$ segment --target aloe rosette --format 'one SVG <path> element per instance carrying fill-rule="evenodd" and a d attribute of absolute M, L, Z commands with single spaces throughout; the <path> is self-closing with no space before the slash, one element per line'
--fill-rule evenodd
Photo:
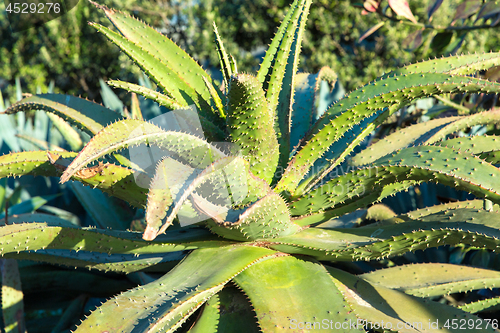
<path fill-rule="evenodd" d="M 430 300 L 434 297 L 500 286 L 499 271 L 448 264 L 417 264 L 387 268 L 356 275 L 340 268 L 344 262 L 378 260 L 446 244 L 496 252 L 500 245 L 500 170 L 494 165 L 499 147 L 497 136 L 448 139 L 448 135 L 471 126 L 498 123 L 498 111 L 431 120 L 391 134 L 350 159 L 356 169 L 335 177 L 329 176 L 377 126 L 402 107 L 424 97 L 447 93 L 499 93 L 500 84 L 469 75 L 500 64 L 500 53 L 464 55 L 426 61 L 391 72 L 350 93 L 325 110 L 317 111 L 317 91 L 321 81 L 335 82 L 335 73 L 325 66 L 318 74 L 297 73 L 302 39 L 311 0 L 295 0 L 283 20 L 256 75 L 238 73 L 234 59 L 227 54 L 216 28 L 215 39 L 223 74 L 222 86 L 212 79 L 198 63 L 166 37 L 127 14 L 98 5 L 119 32 L 97 24 L 91 24 L 124 51 L 157 84 L 157 90 L 115 80 L 110 84 L 147 97 L 172 110 L 196 106 L 204 137 L 185 131 L 169 130 L 152 122 L 124 117 L 100 105 L 79 98 L 52 94 L 31 96 L 7 108 L 6 113 L 35 110 L 53 113 L 92 136 L 80 152 L 21 152 L 0 156 L 0 176 L 9 177 L 28 175 L 59 176 L 62 183 L 75 180 L 145 209 L 145 232 L 75 227 L 46 215 L 20 216 L 0 228 L 0 250 L 3 258 L 32 260 L 126 274 L 147 270 L 165 273 L 161 277 L 110 298 L 81 322 L 75 332 L 233 332 L 242 327 L 263 332 L 324 330 L 363 331 L 370 329 L 404 332 L 459 331 L 450 320 L 468 323 L 468 331 L 494 332 L 498 323 L 472 315 L 498 305 L 496 298 L 455 307 Z M 492 204 L 493 209 L 483 209 L 483 200 L 447 204 L 396 216 L 384 213 L 378 223 L 354 228 L 331 228 L 325 222 L 366 207 L 396 193 L 429 180 L 464 190 Z M 121 152 L 136 145 L 156 146 L 169 153 L 157 161 L 153 173 L 140 170 Z M 134 178 L 138 171 L 150 180 L 149 190 L 138 186 Z M 115 156 L 120 165 L 108 162 L 107 156 Z M 231 143 L 229 150 L 221 148 L 222 140 Z"/>

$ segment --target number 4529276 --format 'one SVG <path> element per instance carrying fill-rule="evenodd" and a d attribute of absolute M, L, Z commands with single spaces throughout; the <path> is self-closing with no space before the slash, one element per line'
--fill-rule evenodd
<path fill-rule="evenodd" d="M 443 327 L 447 329 L 457 330 L 478 329 L 486 329 L 490 328 L 497 329 L 499 328 L 498 320 L 496 319 L 449 319 L 444 323 Z"/>
<path fill-rule="evenodd" d="M 61 7 L 60 3 L 9 3 L 5 11 L 9 13 L 22 14 L 35 13 L 39 14 L 48 13 L 58 13 L 61 11 Z"/>

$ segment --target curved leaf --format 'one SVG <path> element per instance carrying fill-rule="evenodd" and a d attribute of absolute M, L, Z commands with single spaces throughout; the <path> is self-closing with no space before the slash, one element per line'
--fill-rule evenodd
<path fill-rule="evenodd" d="M 177 266 L 161 278 L 146 285 L 128 291 L 106 302 L 90 315 L 83 323 L 79 325 L 75 333 L 88 332 L 98 325 L 101 330 L 106 330 L 125 333 L 140 330 L 144 332 L 172 332 L 176 329 L 198 308 L 210 297 L 219 291 L 236 275 L 253 265 L 271 258 L 276 255 L 274 251 L 256 247 L 242 246 L 198 250 L 193 252 Z"/>
<path fill-rule="evenodd" d="M 486 92 L 500 92 L 500 84 L 472 78 L 444 74 L 424 73 L 413 73 L 393 76 L 379 80 L 358 89 L 332 106 L 315 125 L 308 136 L 307 140 L 291 161 L 283 176 L 275 188 L 275 192 L 288 191 L 293 193 L 299 182 L 316 160 L 322 156 L 334 142 L 338 141 L 347 131 L 365 118 L 387 107 L 390 108 L 374 119 L 375 124 L 378 118 L 388 116 L 401 107 L 408 104 L 415 99 L 426 96 L 448 92 L 460 91 L 465 92 L 481 91 Z M 358 142 L 372 131 L 363 131 L 362 136 L 357 138 Z"/>
<path fill-rule="evenodd" d="M 95 134 L 110 123 L 123 119 L 121 115 L 103 106 L 93 102 L 73 96 L 57 94 L 42 94 L 30 96 L 16 103 L 7 108 L 4 113 L 10 114 L 22 111 L 41 110 L 54 113 L 65 120 L 76 125 L 83 130 L 91 135 Z"/>
<path fill-rule="evenodd" d="M 92 3 L 102 10 L 113 24 L 130 43 L 141 49 L 150 56 L 144 59 L 151 59 L 151 64 L 158 63 L 159 66 L 155 66 L 151 68 L 151 75 L 158 78 L 160 85 L 167 87 L 179 87 L 181 94 L 189 94 L 192 100 L 196 101 L 201 98 L 205 103 L 199 103 L 203 110 L 209 111 L 205 106 L 211 105 L 211 95 L 205 81 L 209 82 L 209 86 L 214 88 L 212 79 L 201 66 L 183 50 L 168 38 L 149 26 L 127 14 L 107 8 L 104 6 Z M 141 61 L 138 56 L 127 49 L 129 46 L 125 43 L 122 50 L 128 53 L 136 61 Z M 172 81 L 161 74 L 165 68 L 171 75 Z M 181 101 L 185 99 L 179 95 Z"/>
<path fill-rule="evenodd" d="M 459 322 L 464 321 L 471 321 L 475 323 L 473 328 L 467 326 L 467 332 L 496 332 L 491 326 L 487 327 L 487 322 L 458 309 L 447 305 L 411 296 L 399 291 L 374 285 L 343 271 L 333 268 L 327 267 L 328 272 L 336 279 L 337 286 L 350 306 L 355 316 L 365 321 L 367 329 L 380 329 L 382 324 L 384 329 L 396 330 L 400 332 L 444 332 L 463 332 L 459 327 L 453 328 L 449 320 L 453 318 Z M 449 326 L 445 328 L 447 321 Z M 375 322 L 378 326 L 372 326 Z"/>
<path fill-rule="evenodd" d="M 406 181 L 431 181 L 464 189 L 478 196 L 488 198 L 495 202 L 500 203 L 500 170 L 477 157 L 448 148 L 436 146 L 418 146 L 403 149 L 396 153 L 382 158 L 376 161 L 374 166 L 369 167 L 345 174 L 334 179 L 304 195 L 299 199 L 291 204 L 291 210 L 294 215 L 308 214 L 327 209 L 357 196 L 362 196 L 368 191 L 382 190 L 391 184 Z M 406 189 L 403 187 L 398 190 Z"/>
<path fill-rule="evenodd" d="M 93 137 L 63 173 L 61 177 L 61 183 L 65 182 L 72 176 L 86 165 L 101 157 L 135 145 L 144 144 L 155 145 L 178 155 L 180 160 L 192 165 L 199 167 L 205 167 L 214 160 L 225 156 L 220 150 L 212 146 L 202 139 L 190 134 L 186 134 L 174 131 L 164 131 L 159 127 L 150 123 L 138 120 L 130 119 L 126 119 L 108 126 Z"/>
<path fill-rule="evenodd" d="M 239 74 L 231 78 L 228 93 L 227 118 L 227 127 L 233 142 L 237 144 L 243 155 L 250 163 L 252 172 L 258 177 L 270 183 L 274 176 L 277 167 L 279 156 L 277 139 L 274 126 L 275 119 L 269 107 L 261 85 L 254 76 L 243 74 Z"/>
<path fill-rule="evenodd" d="M 221 240 L 204 230 L 191 230 L 189 234 L 181 231 L 169 233 L 169 235 L 160 237 L 154 242 L 148 242 L 143 240 L 140 233 L 120 231 L 54 226 L 41 222 L 30 222 L 32 223 L 14 224 L 0 227 L 0 255 L 15 254 L 21 251 L 54 250 L 69 250 L 113 254 L 155 254 L 194 249 L 201 247 L 215 247 L 227 244 L 229 242 Z"/>
<path fill-rule="evenodd" d="M 316 330 L 329 331 L 358 332 L 357 327 L 352 325 L 356 320 L 334 282 L 332 278 L 321 264 L 296 258 L 292 256 L 282 256 L 260 263 L 249 268 L 234 278 L 235 282 L 248 296 L 255 310 L 258 323 L 263 333 L 293 330 L 298 331 L 311 331 Z"/>
<path fill-rule="evenodd" d="M 411 295 L 421 297 L 427 297 L 448 295 L 454 293 L 465 292 L 478 289 L 497 288 L 500 284 L 500 272 L 486 269 L 449 264 L 435 263 L 424 263 L 420 264 L 406 265 L 382 269 L 359 275 L 359 277 L 373 285 L 379 285 L 388 288 L 400 290 Z"/>
<path fill-rule="evenodd" d="M 104 192 L 124 200 L 137 207 L 143 207 L 146 202 L 146 191 L 137 185 L 134 179 L 133 170 L 109 163 L 79 170 L 72 177 L 73 180 L 79 181 L 85 185 L 99 188 Z M 51 176 L 58 177 L 66 168 L 69 163 L 68 159 L 77 156 L 76 152 L 44 151 L 35 151 L 33 152 L 24 152 L 7 154 L 0 157 L 0 178 L 7 177 L 13 177 L 26 175 L 41 176 Z M 53 161 L 48 157 L 52 155 Z"/>
<path fill-rule="evenodd" d="M 500 247 L 500 214 L 481 210 L 463 209 L 457 209 L 447 212 L 437 213 L 422 217 L 417 221 L 404 216 L 400 216 L 387 221 L 392 223 L 349 229 L 330 229 L 310 228 L 293 235 L 272 240 L 270 248 L 288 253 L 310 255 L 320 260 L 345 261 L 379 259 L 418 250 L 445 245 L 467 244 L 474 248 L 496 250 Z"/>

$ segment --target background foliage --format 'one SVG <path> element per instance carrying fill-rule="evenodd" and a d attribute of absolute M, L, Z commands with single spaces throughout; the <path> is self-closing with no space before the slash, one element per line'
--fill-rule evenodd
<path fill-rule="evenodd" d="M 69 93 L 99 100 L 99 79 L 119 78 L 132 80 L 139 72 L 137 68 L 133 66 L 131 61 L 113 45 L 106 42 L 105 38 L 88 25 L 89 20 L 95 20 L 103 25 L 110 26 L 109 21 L 105 20 L 88 1 L 79 1 L 77 5 L 67 14 L 40 27 L 20 32 L 12 33 L 3 2 L 0 6 L 0 87 L 4 93 L 8 95 L 11 102 L 15 100 L 15 78 L 20 76 L 24 91 L 34 93 L 38 86 L 45 93 L 51 81 L 55 81 L 55 92 Z M 152 25 L 157 25 L 173 15 L 176 7 L 170 4 L 159 1 L 129 0 L 124 1 L 112 0 L 99 1 L 111 7 L 119 7 L 139 17 Z"/>
<path fill-rule="evenodd" d="M 303 47 L 300 68 L 316 74 L 324 64 L 330 66 L 338 75 L 339 81 L 350 90 L 406 63 L 451 53 L 498 51 L 499 37 L 497 28 L 470 31 L 466 34 L 448 28 L 478 24 L 496 24 L 498 13 L 476 23 L 479 10 L 486 2 L 470 0 L 479 5 L 469 16 L 456 20 L 461 2 L 444 0 L 429 22 L 428 13 L 431 6 L 440 1 L 410 1 L 411 9 L 418 21 L 434 25 L 423 29 L 408 20 L 396 21 L 385 0 L 380 3 L 381 12 L 362 15 L 366 4 L 346 1 L 316 1 L 312 6 Z M 86 1 L 81 1 L 71 14 L 54 21 L 39 29 L 17 34 L 11 34 L 4 16 L 0 22 L 2 30 L 2 41 L 0 53 L 0 74 L 3 93 L 10 99 L 20 99 L 21 84 L 24 92 L 47 91 L 50 82 L 54 82 L 56 92 L 80 95 L 103 102 L 107 107 L 121 112 L 120 100 L 126 101 L 130 97 L 121 90 L 115 90 L 119 97 L 112 95 L 100 79 L 118 79 L 134 82 L 142 80 L 136 67 L 114 46 L 87 24 L 89 20 L 108 26 L 107 20 Z M 132 13 L 167 35 L 196 58 L 206 68 L 217 74 L 219 63 L 213 41 L 212 21 L 216 21 L 227 50 L 237 59 L 240 72 L 255 72 L 267 46 L 291 1 L 164 1 L 148 2 L 140 0 L 110 1 L 99 2 Z M 44 205 L 45 212 L 69 215 L 76 225 L 96 225 L 103 229 L 110 214 L 125 213 L 126 217 L 114 218 L 125 227 L 132 226 L 141 231 L 144 222 L 134 218 L 143 217 L 143 210 L 125 211 L 122 201 L 105 202 L 106 212 L 89 209 L 92 205 L 110 199 L 82 187 L 59 185 L 57 179 L 48 180 L 38 177 L 39 183 L 47 182 L 44 188 L 30 178 L 23 182 L 11 179 L 1 185 L 11 208 L 29 201 L 32 206 L 29 211 L 50 200 L 50 206 Z M 434 98 L 419 102 L 388 119 L 377 135 L 370 138 L 376 140 L 401 127 L 444 115 L 457 115 L 457 110 L 450 106 L 454 97 L 462 114 L 467 114 L 489 109 L 498 104 L 498 98 L 481 94 L 459 95 L 444 97 L 448 104 L 437 104 Z M 498 268 L 499 256 L 486 250 L 477 251 L 459 247 L 442 247 L 424 252 L 409 253 L 401 258 L 378 261 L 380 267 L 420 262 L 445 262 L 492 268 Z M 384 202 L 397 214 L 434 204 L 471 197 L 448 187 L 423 184 Z M 28 114 L 25 119 L 21 114 L 9 116 L 19 133 L 28 133 L 33 138 L 59 145 L 64 139 L 60 136 L 54 136 L 53 120 L 40 113 Z M 115 290 L 107 290 L 93 299 L 75 299 L 76 305 L 86 313 L 105 297 L 143 281 L 147 275 L 130 275 L 127 279 L 122 276 L 116 277 L 122 284 Z M 362 211 L 332 222 L 353 225 L 369 223 L 381 219 L 372 212 Z M 22 137 L 13 139 L 11 133 L 1 129 L 5 139 L 11 139 L 8 150 L 31 150 L 34 142 L 26 142 Z M 458 134 L 499 134 L 492 125 L 474 127 Z M 485 297 L 498 297 L 498 289 L 490 290 L 482 289 L 477 293 L 468 296 L 468 302 Z M 27 307 L 30 332 L 37 327 L 44 332 L 33 309 Z M 354 272 L 359 273 L 373 269 L 372 264 L 345 264 Z M 62 323 L 68 299 L 59 303 L 58 311 L 50 314 Z M 137 100 L 144 114 L 157 114 L 160 110 L 147 105 L 141 97 Z M 25 290 L 26 304 L 34 304 L 30 298 L 33 294 L 29 288 Z M 31 274 L 29 265 L 20 267 L 22 277 Z M 441 300 L 453 304 L 461 297 L 446 297 Z M 53 198 L 42 194 L 56 194 L 62 191 L 65 195 Z M 72 314 L 75 320 L 82 316 L 79 309 Z M 21 78 L 16 92 L 15 77 Z M 31 192 L 32 188 L 44 190 L 39 193 Z M 40 317 L 46 317 L 49 313 L 40 311 Z M 373 27 L 379 27 L 373 33 L 367 34 Z M 93 273 L 88 276 L 94 279 L 98 274 Z M 14 149 L 11 145 L 18 145 L 21 149 Z M 29 286 L 29 282 L 23 281 L 23 286 Z M 422 39 L 418 43 L 420 30 Z M 61 211 L 61 207 L 72 212 Z"/>
<path fill-rule="evenodd" d="M 323 66 L 328 65 L 338 74 L 340 81 L 348 91 L 404 64 L 452 52 L 461 53 L 490 51 L 495 49 L 500 42 L 498 28 L 471 31 L 463 35 L 464 41 L 455 49 L 462 35 L 460 31 L 444 34 L 434 29 L 424 29 L 422 35 L 422 45 L 414 50 L 416 34 L 421 30 L 406 19 L 404 23 L 388 20 L 374 13 L 362 16 L 362 3 L 339 0 L 318 0 L 312 5 L 303 45 L 301 68 L 307 72 L 316 72 Z M 70 13 L 39 28 L 13 34 L 10 30 L 3 3 L 0 19 L 0 88 L 14 101 L 14 78 L 19 75 L 26 91 L 34 92 L 38 85 L 45 92 L 50 82 L 54 79 L 56 92 L 75 94 L 99 100 L 99 78 L 137 81 L 138 70 L 115 46 L 105 42 L 105 38 L 88 26 L 87 22 L 93 17 L 106 26 L 110 24 L 86 1 L 81 1 Z M 218 0 L 186 1 L 103 0 L 99 3 L 112 7 L 118 7 L 138 17 L 167 35 L 194 57 L 206 68 L 218 67 L 217 53 L 213 46 L 212 21 L 216 22 L 222 37 L 226 41 L 226 50 L 235 57 L 242 72 L 255 71 L 288 6 L 293 1 L 243 0 L 222 1 Z M 447 27 L 453 20 L 461 1 L 444 0 L 431 19 L 432 25 Z M 428 9 L 436 0 L 412 0 L 409 5 L 419 23 L 428 23 Z M 386 22 L 382 27 L 359 43 L 359 38 L 371 28 L 381 22 Z M 455 26 L 474 24 L 475 15 L 455 23 Z M 496 15 L 486 23 L 494 23 Z M 388 7 L 384 0 L 380 6 Z M 97 48 L 91 45 L 102 45 Z"/>

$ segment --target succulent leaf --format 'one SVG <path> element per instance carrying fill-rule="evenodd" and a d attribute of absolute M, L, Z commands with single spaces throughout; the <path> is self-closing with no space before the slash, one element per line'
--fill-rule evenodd
<path fill-rule="evenodd" d="M 136 185 L 132 170 L 112 164 L 107 163 L 105 164 L 83 169 L 75 173 L 72 177 L 73 180 L 77 180 L 88 186 L 96 187 L 109 194 L 122 199 L 137 207 L 142 207 L 146 202 L 146 191 Z M 12 153 L 0 156 L 0 178 L 9 177 L 14 177 L 26 175 L 41 176 L 60 176 L 69 164 L 69 159 L 77 156 L 78 153 L 54 151 L 49 152 L 43 151 L 36 151 L 34 152 L 28 152 Z M 51 154 L 53 157 L 53 164 L 49 158 Z"/>
<path fill-rule="evenodd" d="M 163 91 L 177 103 L 185 107 L 191 105 L 195 105 L 204 111 L 210 108 L 206 105 L 202 105 L 197 97 L 196 93 L 193 88 L 186 83 L 182 78 L 165 63 L 160 59 L 156 57 L 144 49 L 130 41 L 121 35 L 97 23 L 91 23 L 92 26 L 102 33 L 125 52 L 142 70 L 146 72 Z"/>
<path fill-rule="evenodd" d="M 273 251 L 263 248 L 243 246 L 228 247 L 198 250 L 193 252 L 188 257 L 172 270 L 161 278 L 146 285 L 125 292 L 106 302 L 90 315 L 77 329 L 74 333 L 87 332 L 97 325 L 103 330 L 126 333 L 137 330 L 171 332 L 178 328 L 187 318 L 209 298 L 221 290 L 228 281 L 236 275 L 255 264 L 271 258 L 276 255 Z M 143 303 L 148 304 L 148 307 L 144 307 Z M 137 300 L 142 300 L 138 304 Z"/>
<path fill-rule="evenodd" d="M 373 166 L 351 172 L 338 177 L 311 191 L 291 204 L 291 212 L 295 215 L 304 215 L 327 209 L 354 197 L 364 195 L 366 191 L 381 190 L 387 186 L 404 181 L 431 181 L 462 188 L 479 196 L 489 198 L 495 202 L 500 202 L 500 179 L 500 172 L 497 168 L 470 154 L 456 151 L 450 148 L 435 146 L 418 146 L 403 149 L 393 155 L 377 160 Z M 406 187 L 400 187 L 400 191 Z M 385 194 L 393 194 L 392 191 Z"/>
<path fill-rule="evenodd" d="M 424 73 L 426 74 L 417 73 L 394 76 L 373 82 L 356 90 L 332 106 L 317 122 L 307 137 L 305 143 L 293 158 L 279 183 L 275 188 L 276 192 L 286 191 L 293 193 L 299 182 L 316 160 L 322 156 L 334 142 L 338 141 L 348 130 L 365 118 L 382 109 L 390 108 L 374 119 L 375 123 L 379 117 L 386 117 L 394 112 L 399 108 L 410 103 L 415 99 L 432 95 L 459 91 L 464 92 L 500 92 L 500 84 L 490 82 L 483 80 L 466 77 L 444 74 Z M 360 135 L 364 136 L 369 135 L 369 131 L 365 131 Z M 358 137 L 358 142 L 362 138 Z"/>
<path fill-rule="evenodd" d="M 131 232 L 56 226 L 38 221 L 27 223 L 7 225 L 0 228 L 0 254 L 5 255 L 10 254 L 14 255 L 21 251 L 56 250 L 88 251 L 92 253 L 117 254 L 155 254 L 187 250 L 205 247 L 213 247 L 230 244 L 226 241 L 222 241 L 211 235 L 208 231 L 202 230 L 191 232 L 187 235 L 180 232 L 173 232 L 167 236 L 158 237 L 155 242 L 148 242 L 143 240 L 140 233 Z"/>
<path fill-rule="evenodd" d="M 384 75 L 383 77 L 387 77 L 395 75 L 415 73 L 445 73 L 463 75 L 473 74 L 479 71 L 500 65 L 500 53 L 494 53 L 473 54 L 463 55 L 459 55 L 450 57 L 446 57 L 424 61 L 406 66 L 390 72 Z"/>
<path fill-rule="evenodd" d="M 72 176 L 86 165 L 101 157 L 135 145 L 144 144 L 153 144 L 159 147 L 175 153 L 180 156 L 180 160 L 188 164 L 198 167 L 205 167 L 216 159 L 226 156 L 220 150 L 212 146 L 206 141 L 191 134 L 186 134 L 173 131 L 165 131 L 157 126 L 147 122 L 131 119 L 126 119 L 110 125 L 94 136 L 73 161 L 64 172 L 61 178 L 61 183 L 65 182 Z"/>
<path fill-rule="evenodd" d="M 340 322 L 356 322 L 356 318 L 351 312 L 348 305 L 335 285 L 334 281 L 323 266 L 315 262 L 299 259 L 292 256 L 281 256 L 252 266 L 235 277 L 234 281 L 243 290 L 250 300 L 255 310 L 258 323 L 263 332 L 274 332 L 298 329 L 301 324 L 319 322 L 318 308 L 322 310 L 321 317 L 321 323 L 332 323 L 332 327 L 320 326 L 327 331 L 335 331 L 336 328 L 333 323 Z M 349 329 L 349 325 L 344 325 L 342 332 L 359 332 L 355 329 Z"/>
<path fill-rule="evenodd" d="M 280 46 L 287 32 L 289 27 L 296 27 L 297 22 L 296 24 L 291 23 L 292 16 L 298 12 L 301 8 L 303 6 L 304 0 L 295 0 L 290 6 L 290 8 L 287 12 L 266 53 L 258 71 L 257 76 L 258 80 L 262 84 L 264 89 L 267 90 L 267 84 L 269 81 L 273 71 L 273 66 L 275 62 L 277 54 L 280 48 Z"/>
<path fill-rule="evenodd" d="M 79 325 L 75 333 L 98 332 L 203 332 L 264 331 L 313 331 L 345 331 L 451 332 L 459 330 L 445 326 L 450 318 L 474 323 L 477 331 L 494 331 L 485 321 L 468 313 L 499 308 L 499 298 L 470 303 L 458 308 L 422 298 L 500 286 L 500 272 L 448 264 L 422 264 L 371 270 L 370 265 L 351 262 L 378 260 L 431 248 L 457 245 L 459 257 L 469 250 L 479 250 L 471 262 L 485 265 L 500 248 L 500 170 L 490 163 L 500 163 L 500 147 L 497 136 L 480 136 L 445 140 L 450 135 L 477 125 L 498 124 L 500 110 L 434 120 L 408 127 L 388 136 L 354 157 L 355 170 L 344 160 L 396 111 L 420 98 L 446 93 L 500 93 L 500 84 L 472 77 L 473 73 L 500 65 L 500 53 L 460 56 L 426 61 L 391 72 L 356 90 L 330 106 L 344 91 L 334 72 L 325 66 L 315 76 L 297 72 L 304 29 L 312 0 L 294 0 L 277 32 L 256 76 L 238 73 L 234 58 L 227 53 L 214 23 L 214 34 L 224 82 L 220 88 L 201 66 L 167 37 L 133 17 L 91 2 L 111 20 L 118 32 L 96 23 L 90 23 L 117 45 L 156 83 L 160 93 L 143 77 L 140 85 L 111 80 L 112 85 L 132 92 L 132 115 L 101 79 L 104 104 L 127 117 L 80 98 L 51 94 L 32 96 L 8 108 L 6 113 L 36 109 L 46 110 L 74 150 L 79 150 L 83 141 L 70 125 L 77 125 L 93 137 L 80 152 L 52 151 L 12 153 L 0 157 L 0 178 L 25 175 L 61 176 L 61 183 L 77 180 L 69 185 L 101 229 L 82 228 L 76 215 L 63 220 L 60 207 L 44 208 L 54 214 L 19 214 L 38 208 L 57 195 L 23 197 L 30 192 L 19 186 L 12 191 L 6 179 L 0 180 L 0 261 L 23 260 L 29 292 L 50 294 L 45 301 L 65 310 L 53 331 L 74 325 L 66 319 L 80 312 L 87 297 L 78 297 L 91 282 L 109 284 L 102 272 L 97 280 L 79 270 L 72 280 L 60 269 L 52 276 L 41 274 L 55 264 L 112 272 L 119 282 L 97 297 L 110 297 Z M 466 191 L 485 200 L 447 203 L 398 215 L 379 201 L 413 187 L 408 196 L 413 207 L 426 207 L 438 191 L 422 183 L 430 181 Z M 36 133 L 30 143 L 49 149 L 49 117 L 37 112 L 33 127 L 22 112 L 16 116 L 20 133 Z M 6 269 L 2 269 L 2 303 L 7 332 L 20 329 L 21 293 L 8 297 Z M 144 121 L 136 93 L 171 109 L 148 122 Z M 145 209 L 145 225 L 139 208 L 134 218 L 125 206 L 81 184 L 92 186 Z M 12 149 L 27 147 L 30 142 L 12 140 L 11 116 L 5 115 L 4 139 Z M 325 265 L 326 261 L 371 272 L 356 276 Z M 59 299 L 50 292 L 51 284 L 63 286 L 64 298 Z M 83 280 L 73 291 L 68 282 Z M 17 268 L 8 269 L 19 283 Z M 490 102 L 481 96 L 478 109 Z M 393 0 L 392 4 L 408 7 L 406 2 Z M 24 259 L 47 264 L 24 263 Z M 389 267 L 392 260 L 378 262 Z M 20 82 L 15 86 L 21 99 Z M 137 231 L 119 231 L 130 227 Z"/>
<path fill-rule="evenodd" d="M 211 231 L 225 238 L 244 241 L 249 241 L 263 239 L 269 239 L 294 234 L 299 231 L 300 227 L 291 221 L 288 209 L 285 201 L 277 194 L 272 192 L 253 204 L 245 210 L 238 212 L 236 221 L 229 221 L 225 220 L 219 221 L 214 220 L 207 222 Z"/>
<path fill-rule="evenodd" d="M 311 228 L 303 230 L 295 235 L 274 239 L 269 247 L 282 252 L 315 256 L 318 260 L 345 261 L 379 259 L 412 251 L 445 245 L 467 244 L 474 248 L 495 250 L 500 246 L 499 213 L 480 210 L 464 209 L 457 209 L 449 212 L 432 214 L 421 218 L 417 221 L 404 216 L 394 218 L 379 226 L 368 226 L 346 230 L 347 229 L 329 229 Z"/>
<path fill-rule="evenodd" d="M 42 250 L 33 251 L 23 251 L 5 254 L 4 257 L 19 260 L 27 260 L 66 266 L 71 267 L 78 267 L 106 272 L 129 273 L 145 270 L 164 272 L 171 268 L 185 256 L 183 252 L 178 252 L 154 254 L 143 254 L 139 255 L 133 254 L 123 254 L 117 253 L 113 254 L 101 253 L 97 253 L 90 251 L 52 250 Z"/>
<path fill-rule="evenodd" d="M 450 210 L 462 208 L 477 209 L 484 209 L 484 200 L 475 199 L 477 200 L 472 200 L 453 202 L 448 203 L 419 209 L 409 212 L 405 215 L 412 219 L 416 219 L 433 214 L 441 212 L 445 212 Z M 494 210 L 499 210 L 500 206 L 496 204 L 492 206 Z"/>
<path fill-rule="evenodd" d="M 443 332 L 444 325 L 448 319 L 467 320 L 475 321 L 480 319 L 458 309 L 440 303 L 418 298 L 398 291 L 371 284 L 346 272 L 334 268 L 326 267 L 336 282 L 337 286 L 357 318 L 373 323 L 385 323 L 384 328 L 396 328 L 401 332 Z M 486 322 L 467 330 L 473 332 L 496 332 L 490 326 L 486 329 Z M 459 332 L 462 330 L 451 328 L 445 328 L 450 332 Z M 438 323 L 434 326 L 430 323 Z M 371 328 L 368 323 L 367 329 Z"/>
<path fill-rule="evenodd" d="M 144 120 L 139 100 L 136 93 L 132 92 L 131 97 L 131 118 L 133 119 Z"/>
<path fill-rule="evenodd" d="M 483 311 L 490 311 L 498 309 L 500 302 L 500 297 L 495 297 L 497 298 L 490 298 L 470 303 L 469 303 L 459 306 L 460 309 L 466 312 L 473 313 L 475 313 Z"/>
<path fill-rule="evenodd" d="M 452 293 L 465 292 L 477 289 L 496 288 L 500 285 L 500 272 L 486 269 L 449 264 L 439 263 L 421 263 L 423 264 L 406 265 L 382 269 L 357 276 L 373 285 L 379 285 L 387 288 L 400 290 L 411 295 L 421 297 L 427 297 L 448 295 Z"/>
<path fill-rule="evenodd" d="M 238 74 L 233 72 L 232 67 L 230 62 L 228 54 L 227 54 L 217 28 L 215 22 L 213 22 L 213 27 L 215 38 L 215 42 L 218 54 L 224 82 L 224 86 L 226 90 L 229 85 L 230 80 L 233 74 Z"/>
<path fill-rule="evenodd" d="M 163 87 L 177 87 L 182 94 L 188 94 L 192 100 L 198 103 L 197 105 L 205 111 L 210 111 L 205 108 L 211 104 L 211 95 L 205 81 L 207 81 L 209 86 L 215 89 L 212 80 L 202 67 L 183 50 L 168 38 L 149 26 L 143 23 L 127 14 L 107 8 L 97 4 L 93 3 L 104 12 L 108 18 L 124 37 L 122 40 L 128 41 L 136 47 L 144 51 L 140 53 L 146 53 L 150 56 L 144 59 L 156 59 L 151 61 L 151 64 L 158 64 L 158 67 L 151 67 L 151 73 L 154 77 L 158 77 L 158 83 Z M 129 44 L 124 43 L 123 51 L 127 52 L 136 63 L 140 62 L 140 55 L 130 53 Z M 172 80 L 168 80 L 167 77 L 160 74 L 164 70 L 168 71 Z M 178 101 L 182 101 L 186 99 L 179 94 Z M 150 66 L 143 62 L 142 65 Z"/>
<path fill-rule="evenodd" d="M 277 53 L 275 57 L 271 75 L 267 87 L 266 97 L 268 101 L 269 109 L 274 113 L 275 121 L 275 130 L 277 134 L 280 154 L 279 166 L 285 169 L 289 161 L 290 143 L 291 109 L 293 105 L 294 95 L 295 77 L 297 73 L 302 40 L 311 0 L 305 1 L 300 1 L 291 18 L 285 34 L 282 39 Z"/>
<path fill-rule="evenodd" d="M 232 77 L 230 82 L 228 94 L 227 117 L 227 127 L 233 142 L 237 144 L 243 156 L 250 162 L 251 170 L 257 177 L 261 178 L 270 183 L 274 176 L 277 166 L 279 156 L 277 140 L 274 127 L 274 119 L 273 115 L 270 111 L 261 85 L 254 76 L 244 74 L 239 74 Z"/>
<path fill-rule="evenodd" d="M 122 119 L 121 115 L 103 106 L 87 100 L 68 95 L 52 94 L 42 94 L 30 96 L 16 103 L 7 108 L 3 113 L 10 114 L 22 111 L 41 110 L 54 113 L 72 124 L 74 124 L 86 132 L 91 135 L 95 134 L 110 123 Z"/>
<path fill-rule="evenodd" d="M 143 96 L 146 98 L 153 100 L 159 104 L 171 110 L 179 109 L 184 107 L 183 105 L 178 103 L 172 98 L 166 95 L 149 88 L 139 85 L 131 83 L 118 80 L 109 80 L 107 83 L 111 86 L 116 88 L 120 88 Z"/>
<path fill-rule="evenodd" d="M 481 155 L 484 153 L 500 150 L 500 137 L 496 136 L 489 136 L 484 135 L 480 136 L 475 136 L 463 137 L 445 140 L 439 142 L 436 144 L 444 147 L 448 147 L 459 150 L 464 152 L 468 152 L 475 155 Z"/>
<path fill-rule="evenodd" d="M 162 224 L 162 221 L 167 214 L 168 207 L 173 203 L 173 200 L 168 180 L 170 172 L 172 172 L 172 168 L 174 168 L 173 172 L 175 179 L 179 178 L 181 171 L 186 170 L 186 166 L 179 168 L 177 164 L 183 165 L 170 158 L 164 158 L 157 166 L 157 167 L 148 192 L 148 200 L 145 219 L 147 224 L 143 237 L 146 240 L 153 240 L 156 236 Z"/>
<path fill-rule="evenodd" d="M 478 125 L 497 124 L 500 119 L 500 111 L 489 111 L 468 116 L 440 118 L 413 125 L 397 131 L 387 136 L 356 155 L 351 160 L 352 166 L 359 166 L 368 164 L 399 149 L 404 148 L 410 145 L 423 144 L 432 144 L 445 139 L 447 135 Z M 486 147 L 488 139 L 479 136 L 474 139 L 458 138 L 453 141 L 448 140 L 437 144 L 462 150 L 466 150 L 461 144 L 471 141 L 466 147 L 472 145 L 476 147 L 474 154 L 488 151 L 489 150 L 480 151 L 475 140 L 484 141 L 482 147 Z"/>

